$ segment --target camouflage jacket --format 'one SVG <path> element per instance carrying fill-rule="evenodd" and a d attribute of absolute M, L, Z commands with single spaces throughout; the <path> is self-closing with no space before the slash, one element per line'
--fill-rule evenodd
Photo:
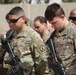
<path fill-rule="evenodd" d="M 43 40 L 45 44 L 46 48 L 46 54 L 48 62 L 47 63 L 48 65 L 46 67 L 45 75 L 54 75 L 54 71 L 50 68 L 52 67 L 50 67 L 53 60 L 52 57 L 53 59 L 52 51 L 51 53 L 50 49 L 46 43 L 47 41 L 50 37 L 50 32 L 47 30 L 42 37 Z"/>
<path fill-rule="evenodd" d="M 46 50 L 46 56 L 49 57 L 51 52 L 50 49 L 46 43 L 47 41 L 50 37 L 50 32 L 48 31 L 46 31 L 43 36 L 40 37 L 43 39 L 43 40 L 45 44 L 47 49 Z"/>
<path fill-rule="evenodd" d="M 50 37 L 50 32 L 47 30 L 42 37 L 42 38 L 44 42 L 45 44 L 46 42 Z"/>
<path fill-rule="evenodd" d="M 46 61 L 47 61 L 45 53 L 46 49 L 44 44 L 38 33 L 37 33 L 32 29 L 29 27 L 27 27 L 27 29 L 25 31 L 18 33 L 18 35 L 13 39 L 11 44 L 13 49 L 14 49 L 15 54 L 19 57 L 21 61 L 21 65 L 24 71 L 25 75 L 29 75 L 31 72 L 31 75 L 44 75 L 46 65 Z"/>
<path fill-rule="evenodd" d="M 56 31 L 53 37 L 53 40 L 57 54 L 58 54 L 66 68 L 68 74 L 71 75 L 72 73 L 72 75 L 76 74 L 76 25 L 75 25 L 72 23 L 70 21 L 67 27 L 67 28 L 60 32 L 58 32 Z"/>

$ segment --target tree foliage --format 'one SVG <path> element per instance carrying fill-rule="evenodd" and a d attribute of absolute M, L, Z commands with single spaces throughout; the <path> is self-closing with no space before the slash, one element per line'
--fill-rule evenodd
<path fill-rule="evenodd" d="M 25 2 L 31 4 L 33 0 L 0 0 L 0 4 L 9 4 L 16 3 Z M 76 2 L 76 0 L 62 0 L 62 2 Z M 50 0 L 44 0 L 45 3 L 49 3 Z M 39 4 L 41 0 L 37 0 L 38 5 Z"/>
<path fill-rule="evenodd" d="M 0 0 L 0 4 L 10 4 L 15 3 L 19 3 L 23 0 Z"/>
<path fill-rule="evenodd" d="M 76 0 L 61 0 L 64 2 L 76 2 Z"/>

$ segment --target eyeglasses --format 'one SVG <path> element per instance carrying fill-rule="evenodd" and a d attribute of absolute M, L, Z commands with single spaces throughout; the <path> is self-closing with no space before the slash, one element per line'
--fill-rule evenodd
<path fill-rule="evenodd" d="M 69 17 L 69 19 L 75 21 L 76 19 L 76 17 Z"/>
<path fill-rule="evenodd" d="M 24 16 L 22 16 L 16 19 L 9 19 L 10 24 L 11 23 L 15 23 L 22 17 Z"/>

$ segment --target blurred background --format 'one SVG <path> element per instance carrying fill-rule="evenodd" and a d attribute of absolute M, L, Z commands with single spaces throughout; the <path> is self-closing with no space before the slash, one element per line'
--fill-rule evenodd
<path fill-rule="evenodd" d="M 41 16 L 39 15 L 44 16 L 44 12 L 45 12 L 47 6 L 54 2 L 59 3 L 63 8 L 65 12 L 67 19 L 69 16 L 69 14 L 72 9 L 76 8 L 76 0 L 0 0 L 0 33 L 1 33 L 5 34 L 6 32 L 7 30 L 8 32 L 9 26 L 8 28 L 8 24 L 5 18 L 6 15 L 13 7 L 18 6 L 22 7 L 24 9 L 26 17 L 27 17 L 32 20 L 35 20 L 33 19 L 37 16 Z"/>
<path fill-rule="evenodd" d="M 7 4 L 18 3 L 25 2 L 29 4 L 38 4 L 47 3 L 51 3 L 55 2 L 59 3 L 64 2 L 76 2 L 76 0 L 0 0 L 0 4 Z"/>

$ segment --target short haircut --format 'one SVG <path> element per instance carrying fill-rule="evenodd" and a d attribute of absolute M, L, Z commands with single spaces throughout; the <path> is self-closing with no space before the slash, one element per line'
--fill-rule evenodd
<path fill-rule="evenodd" d="M 9 13 L 7 13 L 5 17 L 6 20 L 9 20 Z"/>
<path fill-rule="evenodd" d="M 53 18 L 58 16 L 58 17 L 62 15 L 62 14 L 65 15 L 65 14 L 62 8 L 59 4 L 55 3 L 53 3 L 47 7 L 45 11 L 45 18 L 48 20 L 53 20 Z"/>
<path fill-rule="evenodd" d="M 70 15 L 71 16 L 75 16 L 76 18 L 76 8 L 75 8 L 71 10 Z"/>
<path fill-rule="evenodd" d="M 12 8 L 9 13 L 9 15 L 20 15 L 20 16 L 24 15 L 24 11 L 21 7 L 17 6 L 17 7 Z"/>
<path fill-rule="evenodd" d="M 40 23 L 46 23 L 47 25 L 47 21 L 45 17 L 41 16 L 37 16 L 34 20 L 34 23 L 36 21 L 40 21 Z"/>

